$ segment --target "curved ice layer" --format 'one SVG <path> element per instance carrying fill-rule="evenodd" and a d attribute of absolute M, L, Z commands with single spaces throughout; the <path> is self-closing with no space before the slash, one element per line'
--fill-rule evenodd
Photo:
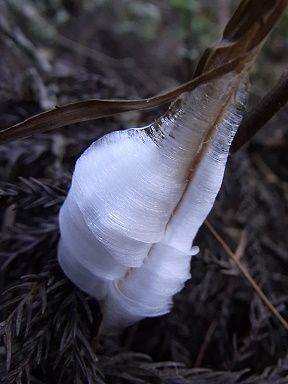
<path fill-rule="evenodd" d="M 173 295 L 180 290 L 189 277 L 192 241 L 212 207 L 222 181 L 230 145 L 242 117 L 245 90 L 241 89 L 235 99 L 231 98 L 234 88 L 238 88 L 239 79 L 235 73 L 230 73 L 210 84 L 202 85 L 176 102 L 167 114 L 148 127 L 110 133 L 91 145 L 77 161 L 69 193 L 61 209 L 59 219 L 61 235 L 58 253 L 60 264 L 69 278 L 82 289 L 99 299 L 104 299 L 104 327 L 108 330 L 129 324 L 146 316 L 158 316 L 169 311 Z M 206 143 L 208 148 L 199 165 L 198 155 Z M 227 110 L 227 101 L 231 104 Z"/>
<path fill-rule="evenodd" d="M 187 179 L 193 165 L 193 159 L 197 153 L 205 135 L 213 123 L 220 106 L 225 96 L 219 97 L 233 78 L 231 73 L 211 84 L 203 85 L 185 97 L 180 108 L 171 116 L 165 116 L 153 125 L 140 129 L 132 129 L 111 133 L 92 144 L 84 153 L 77 162 L 74 173 L 70 192 L 71 198 L 76 200 L 86 224 L 92 233 L 103 245 L 116 261 L 127 267 L 139 267 L 145 258 L 152 244 L 159 242 L 164 235 L 165 228 L 175 207 L 179 201 L 187 184 Z"/>
<path fill-rule="evenodd" d="M 171 308 L 173 296 L 182 289 L 185 283 L 190 277 L 190 265 L 191 257 L 198 252 L 198 248 L 194 247 L 190 252 L 184 253 L 169 246 L 161 243 L 153 245 L 149 254 L 140 268 L 131 269 L 128 274 L 124 279 L 116 281 L 110 286 L 105 304 L 103 310 L 103 326 L 105 332 L 113 332 L 130 325 L 137 321 L 146 317 L 153 317 L 162 315 L 168 313 Z"/>
<path fill-rule="evenodd" d="M 176 208 L 167 226 L 164 242 L 168 242 L 175 247 L 181 249 L 189 249 L 200 227 L 208 215 L 213 206 L 223 179 L 230 146 L 241 122 L 245 107 L 247 95 L 247 86 L 244 82 L 235 96 L 235 98 L 221 120 L 217 125 L 214 137 L 208 147 L 207 151 L 191 181 L 188 185 L 181 199 L 181 203 Z"/>
<path fill-rule="evenodd" d="M 61 231 L 61 236 L 58 247 L 58 259 L 61 266 L 66 275 L 81 289 L 100 300 L 107 294 L 107 286 L 113 281 L 122 277 L 126 272 L 127 268 L 121 265 L 114 260 L 111 255 L 87 227 L 82 214 L 70 190 L 64 204 L 60 210 L 59 219 L 59 223 Z"/>

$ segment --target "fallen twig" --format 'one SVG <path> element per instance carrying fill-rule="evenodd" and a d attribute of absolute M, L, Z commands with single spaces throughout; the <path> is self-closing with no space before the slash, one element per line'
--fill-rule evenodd
<path fill-rule="evenodd" d="M 223 248 L 228 255 L 234 262 L 240 271 L 251 286 L 255 291 L 259 298 L 260 298 L 270 311 L 278 320 L 283 326 L 288 331 L 288 323 L 279 312 L 268 298 L 258 285 L 250 274 L 245 268 L 224 240 L 206 219 L 205 223 L 208 229 Z"/>

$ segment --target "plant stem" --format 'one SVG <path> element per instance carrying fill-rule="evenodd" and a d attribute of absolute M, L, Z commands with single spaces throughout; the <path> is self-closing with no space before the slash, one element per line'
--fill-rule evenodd
<path fill-rule="evenodd" d="M 242 122 L 238 130 L 230 149 L 230 153 L 235 153 L 253 137 L 283 106 L 287 103 L 288 99 L 288 71 L 283 73 L 281 77 L 275 86 L 268 92 L 254 109 L 248 114 L 244 117 Z"/>

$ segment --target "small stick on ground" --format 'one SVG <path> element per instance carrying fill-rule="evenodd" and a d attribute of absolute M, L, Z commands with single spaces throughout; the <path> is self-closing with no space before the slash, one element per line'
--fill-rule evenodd
<path fill-rule="evenodd" d="M 212 336 L 214 333 L 218 325 L 218 321 L 217 320 L 213 320 L 210 324 L 207 331 L 204 339 L 202 343 L 194 365 L 194 368 L 198 368 L 200 367 L 205 355 L 207 348 Z"/>
<path fill-rule="evenodd" d="M 274 306 L 258 285 L 253 278 L 241 263 L 227 244 L 209 222 L 206 219 L 205 223 L 207 227 L 214 237 L 220 244 L 227 254 L 234 262 L 240 271 L 251 286 L 255 291 L 259 298 L 260 298 L 270 311 L 278 320 L 287 331 L 288 329 L 288 323 Z"/>
<path fill-rule="evenodd" d="M 236 250 L 234 254 L 238 261 L 239 260 L 240 260 L 243 255 L 244 254 L 247 243 L 247 233 L 244 229 L 241 233 L 239 242 L 237 246 Z"/>

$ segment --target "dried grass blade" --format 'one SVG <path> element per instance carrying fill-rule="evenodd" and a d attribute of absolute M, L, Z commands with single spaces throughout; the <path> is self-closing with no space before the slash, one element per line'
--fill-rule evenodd
<path fill-rule="evenodd" d="M 202 84 L 207 83 L 233 70 L 241 70 L 241 64 L 244 57 L 239 57 L 209 71 L 174 89 L 151 98 L 136 100 L 111 100 L 93 99 L 67 104 L 41 113 L 33 116 L 17 124 L 0 131 L 0 144 L 21 138 L 28 137 L 35 133 L 39 133 L 77 123 L 97 119 L 114 115 L 119 113 L 137 110 L 152 109 L 170 102 L 184 92 L 190 91 Z"/>
<path fill-rule="evenodd" d="M 239 270 L 251 286 L 255 291 L 258 296 L 270 311 L 275 318 L 279 321 L 286 330 L 288 330 L 288 323 L 275 307 L 258 285 L 253 278 L 249 273 L 244 267 L 224 240 L 206 219 L 205 223 L 207 227 L 214 237 L 219 243 L 228 255 L 233 261 L 236 265 Z"/>
<path fill-rule="evenodd" d="M 212 47 L 207 48 L 201 58 L 196 69 L 194 76 L 198 76 L 214 67 L 219 63 L 227 62 L 232 59 L 249 53 L 246 63 L 250 60 L 253 62 L 262 43 L 287 6 L 288 0 L 242 0 L 239 6 L 225 28 L 222 39 L 219 43 Z"/>

